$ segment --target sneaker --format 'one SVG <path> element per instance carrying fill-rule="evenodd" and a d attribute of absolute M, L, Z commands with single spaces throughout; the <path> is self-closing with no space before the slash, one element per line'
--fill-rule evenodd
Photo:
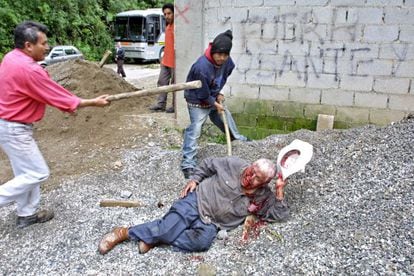
<path fill-rule="evenodd" d="M 42 223 L 46 222 L 50 220 L 54 217 L 54 213 L 53 211 L 45 210 L 41 210 L 34 214 L 35 215 L 20 217 L 22 216 L 18 216 L 17 219 L 16 224 L 17 228 L 21 229 L 29 226 L 36 223 Z"/>
<path fill-rule="evenodd" d="M 157 104 L 158 105 L 151 106 L 149 109 L 153 111 L 165 111 L 165 107 L 163 107 Z"/>
<path fill-rule="evenodd" d="M 193 174 L 194 173 L 194 169 L 192 168 L 185 168 L 187 169 L 183 169 L 182 171 L 184 175 L 185 179 L 190 179 L 190 178 Z"/>
<path fill-rule="evenodd" d="M 175 112 L 174 107 L 170 107 L 166 109 L 165 112 L 168 113 L 174 113 Z"/>

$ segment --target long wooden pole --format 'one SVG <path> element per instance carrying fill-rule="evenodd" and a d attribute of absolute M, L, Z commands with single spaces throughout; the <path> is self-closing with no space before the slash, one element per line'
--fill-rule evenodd
<path fill-rule="evenodd" d="M 129 92 L 112 95 L 111 95 L 106 99 L 109 101 L 113 101 L 134 97 L 139 97 L 157 94 L 168 92 L 175 92 L 180 90 L 201 88 L 202 84 L 201 81 L 198 80 L 196 81 L 167 85 L 154 88 L 139 90 L 140 91 Z"/>
<path fill-rule="evenodd" d="M 232 156 L 232 151 L 231 140 L 230 133 L 228 125 L 227 117 L 224 109 L 221 113 L 223 123 L 224 123 L 225 134 L 226 138 L 227 148 L 227 154 L 228 156 Z M 222 102 L 219 103 L 222 104 Z"/>

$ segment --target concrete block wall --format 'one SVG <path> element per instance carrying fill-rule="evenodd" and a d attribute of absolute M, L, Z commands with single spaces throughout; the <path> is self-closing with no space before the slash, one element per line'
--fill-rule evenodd
<path fill-rule="evenodd" d="M 256 116 L 256 120 L 246 120 L 260 125 L 259 119 L 267 118 L 297 116 L 305 120 L 316 121 L 318 112 L 334 116 L 338 126 L 350 127 L 367 123 L 384 124 L 400 119 L 414 110 L 414 90 L 412 81 L 414 76 L 414 1 L 408 0 L 222 0 L 198 1 L 176 0 L 176 29 L 177 81 L 184 81 L 187 73 L 191 65 L 216 35 L 228 29 L 233 31 L 233 48 L 231 54 L 236 66 L 224 90 L 228 104 L 237 119 L 247 115 Z M 184 125 L 188 122 L 184 100 L 178 96 L 178 121 Z M 265 102 L 260 108 L 251 108 L 256 102 Z M 297 109 L 293 112 L 280 112 L 292 108 Z M 272 107 L 262 111 L 263 106 Z"/>

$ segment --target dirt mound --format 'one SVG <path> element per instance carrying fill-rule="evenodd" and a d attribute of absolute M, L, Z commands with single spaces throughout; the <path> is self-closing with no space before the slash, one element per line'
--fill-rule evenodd
<path fill-rule="evenodd" d="M 35 124 L 35 130 L 34 134 L 40 148 L 46 159 L 51 170 L 51 176 L 43 187 L 48 188 L 57 184 L 66 176 L 73 176 L 90 171 L 105 169 L 118 159 L 119 149 L 135 147 L 142 140 L 142 136 L 149 134 L 148 125 L 134 117 L 148 112 L 148 108 L 155 100 L 155 96 L 133 98 L 112 102 L 110 106 L 103 108 L 88 107 L 79 109 L 75 114 L 64 113 L 52 107 L 47 108 L 45 117 L 40 122 Z M 101 68 L 95 63 L 87 61 L 75 60 L 48 66 L 47 70 L 53 79 L 73 93 L 82 98 L 93 98 L 103 94 L 113 94 L 139 90 L 117 75 L 111 68 Z M 6 156 L 0 151 L 0 166 L 2 170 L 0 174 L 0 183 L 7 181 L 12 175 L 10 167 Z M 152 77 L 141 81 L 140 86 L 146 88 L 156 86 L 156 78 Z"/>
<path fill-rule="evenodd" d="M 100 68 L 97 63 L 81 60 L 74 60 L 55 64 L 47 67 L 47 70 L 52 78 L 60 84 L 81 98 L 92 98 L 102 94 L 113 94 L 137 90 L 138 89 L 121 78 L 112 70 L 107 68 Z"/>

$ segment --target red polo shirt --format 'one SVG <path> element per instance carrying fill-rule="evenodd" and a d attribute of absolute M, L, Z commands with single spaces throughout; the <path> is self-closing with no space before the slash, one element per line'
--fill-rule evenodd
<path fill-rule="evenodd" d="M 79 104 L 80 99 L 51 79 L 46 71 L 32 58 L 19 49 L 14 49 L 5 56 L 0 66 L 0 118 L 9 121 L 24 123 L 32 123 L 41 120 L 44 116 L 46 105 L 50 105 L 66 112 L 74 112 Z"/>

